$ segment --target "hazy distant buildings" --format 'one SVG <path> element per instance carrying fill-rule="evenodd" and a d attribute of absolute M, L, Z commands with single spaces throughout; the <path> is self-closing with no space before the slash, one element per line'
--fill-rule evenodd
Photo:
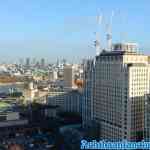
<path fill-rule="evenodd" d="M 26 58 L 26 66 L 29 67 L 30 65 L 30 58 Z"/>
<path fill-rule="evenodd" d="M 24 65 L 24 61 L 23 58 L 20 58 L 19 61 L 19 65 L 23 66 Z"/>
<path fill-rule="evenodd" d="M 44 68 L 45 66 L 45 59 L 43 57 L 41 60 L 41 65 L 40 63 L 41 68 Z"/>
<path fill-rule="evenodd" d="M 32 65 L 36 65 L 36 59 L 35 56 L 32 60 Z"/>

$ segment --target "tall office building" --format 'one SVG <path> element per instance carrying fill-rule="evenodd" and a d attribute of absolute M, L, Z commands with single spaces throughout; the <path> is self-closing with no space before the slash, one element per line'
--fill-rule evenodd
<path fill-rule="evenodd" d="M 93 117 L 95 121 L 99 123 L 100 127 L 99 132 L 101 139 L 112 140 L 121 140 L 125 139 L 130 141 L 134 141 L 139 140 L 143 138 L 144 124 L 144 110 L 145 98 L 148 93 L 149 95 L 149 89 L 150 69 L 148 61 L 148 56 L 143 55 L 138 53 L 138 48 L 137 44 L 133 43 L 121 43 L 119 44 L 114 44 L 112 51 L 107 51 L 103 50 L 100 55 L 96 57 L 95 64 L 94 79 L 93 83 L 95 88 L 94 89 L 92 98 L 93 100 Z"/>
<path fill-rule="evenodd" d="M 65 88 L 74 88 L 75 86 L 75 82 L 74 84 L 75 78 L 75 67 L 72 65 L 67 65 L 65 66 L 64 67 L 64 84 Z"/>
<path fill-rule="evenodd" d="M 147 96 L 145 103 L 145 128 L 144 137 L 145 141 L 150 141 L 150 94 L 148 95 Z"/>
<path fill-rule="evenodd" d="M 83 84 L 83 94 L 82 111 L 82 118 L 83 126 L 85 129 L 88 125 L 93 119 L 93 97 L 94 87 L 95 89 L 94 85 L 95 81 L 94 80 L 94 67 L 95 69 L 94 61 L 92 60 L 86 60 L 84 63 L 84 68 L 83 66 L 84 71 L 83 76 L 84 83 Z"/>

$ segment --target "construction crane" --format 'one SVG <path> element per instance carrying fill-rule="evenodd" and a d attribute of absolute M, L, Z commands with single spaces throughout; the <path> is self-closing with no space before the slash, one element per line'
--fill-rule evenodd
<path fill-rule="evenodd" d="M 110 22 L 107 24 L 106 25 L 106 31 L 107 29 L 106 34 L 107 46 L 107 50 L 110 51 L 112 50 L 112 24 L 114 13 L 114 12 L 113 10 L 110 18 Z"/>
<path fill-rule="evenodd" d="M 96 34 L 96 40 L 94 41 L 94 45 L 96 49 L 96 55 L 98 56 L 100 52 L 101 46 L 100 47 L 100 42 L 98 37 L 98 33 L 96 31 L 95 36 Z"/>
<path fill-rule="evenodd" d="M 102 15 L 98 15 L 97 18 L 97 31 L 95 32 L 96 40 L 94 41 L 94 45 L 96 49 L 96 55 L 98 56 L 99 55 L 102 48 L 100 42 L 100 37 L 98 33 L 99 24 L 100 26 L 102 22 Z"/>

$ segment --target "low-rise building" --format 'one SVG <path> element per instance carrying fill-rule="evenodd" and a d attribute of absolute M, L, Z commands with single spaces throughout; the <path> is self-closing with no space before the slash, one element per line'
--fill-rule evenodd
<path fill-rule="evenodd" d="M 82 107 L 81 109 L 82 103 L 82 94 L 79 90 L 71 89 L 69 90 L 57 90 L 49 92 L 47 102 L 50 105 L 55 106 L 59 106 L 59 110 L 61 111 L 72 112 L 76 112 L 81 114 Z"/>

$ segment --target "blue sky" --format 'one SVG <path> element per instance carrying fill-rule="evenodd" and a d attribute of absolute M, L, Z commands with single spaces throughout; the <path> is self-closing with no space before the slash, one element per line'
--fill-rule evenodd
<path fill-rule="evenodd" d="M 148 0 L 87 0 L 4 0 L 0 2 L 0 57 L 1 61 L 8 61 L 30 56 L 39 58 L 44 57 L 50 61 L 54 61 L 58 58 L 66 58 L 71 61 L 76 61 L 82 58 L 95 55 L 95 50 L 93 45 L 93 41 L 95 37 L 94 32 L 97 30 L 101 33 L 102 45 L 105 46 L 105 33 L 104 24 L 97 29 L 96 20 L 96 16 L 99 12 L 103 12 L 105 23 L 109 20 L 112 10 L 114 10 L 115 14 L 113 20 L 113 41 L 115 42 L 123 40 L 131 42 L 138 42 L 141 48 L 145 53 L 149 53 L 150 45 L 149 41 L 150 39 L 150 1 Z"/>

